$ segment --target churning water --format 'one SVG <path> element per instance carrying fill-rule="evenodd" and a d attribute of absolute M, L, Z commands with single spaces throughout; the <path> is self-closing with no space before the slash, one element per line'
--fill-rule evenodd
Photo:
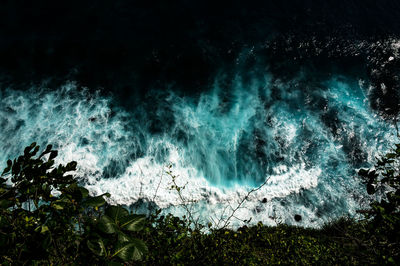
<path fill-rule="evenodd" d="M 378 154 L 387 150 L 396 139 L 396 129 L 390 117 L 397 114 L 399 94 L 397 76 L 400 43 L 393 36 L 376 41 L 351 38 L 337 39 L 330 37 L 321 41 L 311 36 L 294 39 L 289 35 L 284 38 L 270 39 L 254 46 L 244 45 L 233 60 L 215 64 L 217 71 L 208 73 L 204 88 L 193 90 L 185 88 L 185 82 L 174 84 L 174 75 L 166 82 L 153 83 L 144 93 L 140 82 L 132 85 L 137 87 L 121 96 L 111 83 L 101 89 L 81 86 L 74 78 L 59 85 L 25 85 L 22 90 L 3 82 L 0 91 L 0 142 L 2 146 L 0 161 L 4 166 L 7 159 L 19 155 L 24 147 L 35 141 L 44 146 L 51 143 L 59 150 L 58 162 L 63 163 L 73 160 L 78 162 L 77 178 L 94 194 L 111 192 L 111 202 L 143 210 L 147 206 L 158 206 L 165 211 L 184 216 L 183 201 L 172 187 L 172 178 L 166 172 L 169 168 L 176 177 L 177 184 L 183 188 L 182 195 L 196 218 L 203 222 L 213 222 L 228 217 L 248 192 L 266 182 L 260 189 L 254 191 L 234 215 L 232 226 L 239 226 L 251 218 L 251 223 L 261 222 L 271 225 L 281 222 L 295 225 L 294 214 L 300 214 L 303 218 L 298 224 L 315 227 L 343 215 L 353 215 L 369 202 L 364 187 L 356 176 L 357 169 L 372 165 Z M 191 72 L 178 65 L 186 77 L 204 76 L 200 67 Z M 163 60 L 155 53 L 153 61 Z M 349 57 L 357 61 L 348 63 Z M 349 64 L 354 67 L 340 69 Z"/>
<path fill-rule="evenodd" d="M 114 203 L 132 205 L 140 199 L 179 214 L 181 201 L 176 191 L 171 190 L 172 178 L 165 172 L 170 165 L 179 185 L 184 186 L 183 195 L 187 201 L 194 201 L 193 211 L 203 219 L 230 215 L 231 209 L 246 195 L 247 191 L 258 186 L 268 179 L 267 183 L 259 190 L 254 192 L 235 216 L 242 220 L 262 221 L 268 224 L 279 222 L 293 223 L 293 214 L 302 214 L 304 225 L 318 225 L 332 218 L 349 213 L 353 215 L 363 202 L 364 189 L 355 176 L 358 168 L 374 161 L 377 152 L 387 149 L 387 143 L 393 142 L 395 134 L 394 126 L 386 122 L 370 108 L 368 83 L 336 74 L 318 83 L 306 82 L 307 76 L 314 73 L 301 73 L 290 81 L 274 80 L 266 70 L 264 74 L 244 83 L 239 72 L 234 78 L 229 89 L 222 88 L 223 78 L 216 78 L 211 89 L 194 97 L 177 95 L 173 90 L 153 91 L 150 103 L 136 106 L 133 110 L 127 111 L 113 103 L 113 98 L 80 89 L 72 81 L 55 90 L 34 87 L 22 92 L 10 89 L 4 90 L 1 95 L 0 124 L 2 129 L 0 140 L 5 151 L 1 155 L 1 161 L 18 154 L 29 142 L 36 141 L 43 145 L 53 142 L 59 150 L 60 162 L 75 160 L 79 163 L 78 177 L 95 194 L 110 192 Z M 234 220 L 235 224 L 241 224 L 240 220 Z"/>

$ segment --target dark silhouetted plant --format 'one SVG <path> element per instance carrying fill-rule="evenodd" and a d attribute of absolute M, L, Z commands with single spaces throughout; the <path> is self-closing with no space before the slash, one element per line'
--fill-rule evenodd
<path fill-rule="evenodd" d="M 54 166 L 54 160 L 58 153 L 50 145 L 38 155 L 40 147 L 33 143 L 24 150 L 24 154 L 13 160 L 8 160 L 0 179 L 0 257 L 4 264 L 14 265 L 25 264 L 29 262 L 62 265 L 78 262 L 110 262 L 114 261 L 125 262 L 141 259 L 143 255 L 147 250 L 146 245 L 140 240 L 132 237 L 124 232 L 132 232 L 140 230 L 144 217 L 131 215 L 123 208 L 119 206 L 107 206 L 104 196 L 110 197 L 108 193 L 94 197 L 89 195 L 89 191 L 79 185 L 74 177 L 69 172 L 76 170 L 77 162 Z"/>
<path fill-rule="evenodd" d="M 385 262 L 392 262 L 400 260 L 400 234 L 399 230 L 400 226 L 400 144 L 396 144 L 394 149 L 379 158 L 373 169 L 363 169 L 359 170 L 359 174 L 365 182 L 368 194 L 376 196 L 376 198 L 371 204 L 371 209 L 362 211 L 371 222 L 369 225 L 369 231 L 371 235 L 371 239 L 374 240 L 374 245 L 379 249 L 379 254 Z"/>

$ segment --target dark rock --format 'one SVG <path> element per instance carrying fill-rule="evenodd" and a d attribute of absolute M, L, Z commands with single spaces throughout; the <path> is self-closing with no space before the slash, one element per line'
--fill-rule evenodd
<path fill-rule="evenodd" d="M 267 203 L 267 199 L 265 198 L 263 198 L 262 201 L 262 203 Z"/>
<path fill-rule="evenodd" d="M 302 217 L 300 215 L 296 214 L 294 217 L 295 221 L 297 222 L 301 221 Z"/>

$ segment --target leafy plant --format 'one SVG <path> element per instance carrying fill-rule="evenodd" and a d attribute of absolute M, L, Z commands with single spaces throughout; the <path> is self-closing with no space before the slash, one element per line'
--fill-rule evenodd
<path fill-rule="evenodd" d="M 365 182 L 368 194 L 376 196 L 376 200 L 371 203 L 371 209 L 363 211 L 367 218 L 371 220 L 369 231 L 371 232 L 374 243 L 379 249 L 379 256 L 387 262 L 393 262 L 400 259 L 400 234 L 398 229 L 400 228 L 400 144 L 396 144 L 394 149 L 379 158 L 373 169 L 362 169 L 358 172 Z M 385 252 L 380 252 L 382 250 Z"/>
<path fill-rule="evenodd" d="M 147 249 L 143 242 L 123 233 L 126 232 L 134 232 L 139 230 L 144 218 L 127 214 L 127 210 L 119 206 L 107 206 L 104 197 L 110 197 L 108 193 L 94 197 L 89 195 L 89 191 L 83 187 L 79 186 L 75 178 L 69 173 L 76 170 L 77 162 L 54 166 L 54 160 L 59 153 L 49 145 L 38 155 L 40 147 L 33 143 L 24 149 L 24 154 L 13 160 L 8 160 L 0 179 L 0 258 L 7 264 L 25 264 L 29 262 L 47 262 L 47 264 L 67 264 L 75 262 L 94 261 L 114 261 L 114 259 L 125 262 L 141 258 Z M 114 248 L 113 256 L 103 256 L 109 253 L 110 247 Z M 100 247 L 106 247 L 99 252 L 96 247 L 100 243 Z M 119 241 L 114 241 L 116 233 Z M 96 236 L 94 243 L 92 238 Z"/>
<path fill-rule="evenodd" d="M 143 241 L 139 239 L 130 236 L 128 232 L 136 232 L 142 230 L 144 222 L 146 218 L 141 215 L 130 214 L 126 209 L 121 206 L 109 206 L 105 209 L 105 213 L 99 219 L 95 228 L 91 233 L 91 237 L 86 241 L 89 248 L 93 253 L 106 259 L 111 259 L 118 256 L 123 261 L 142 260 L 143 255 L 147 253 L 147 247 Z"/>

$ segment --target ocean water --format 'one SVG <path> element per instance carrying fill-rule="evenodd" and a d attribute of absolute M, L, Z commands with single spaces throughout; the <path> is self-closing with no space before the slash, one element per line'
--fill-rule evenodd
<path fill-rule="evenodd" d="M 35 141 L 42 146 L 52 143 L 59 152 L 58 164 L 74 160 L 78 162 L 77 179 L 95 195 L 106 192 L 111 193 L 110 202 L 127 206 L 135 211 L 144 212 L 154 206 L 181 216 L 186 214 L 182 204 L 188 205 L 194 217 L 203 223 L 211 222 L 218 228 L 250 190 L 257 188 L 233 215 L 230 226 L 235 227 L 260 221 L 269 225 L 284 223 L 315 227 L 345 215 L 356 216 L 356 210 L 366 207 L 370 199 L 357 176 L 357 169 L 371 166 L 379 155 L 397 141 L 394 119 L 400 110 L 398 79 L 400 42 L 392 28 L 378 24 L 380 13 L 373 17 L 375 27 L 368 31 L 369 23 L 350 20 L 351 15 L 340 17 L 342 24 L 333 26 L 334 18 L 321 19 L 315 7 L 310 9 L 315 19 L 309 20 L 304 17 L 310 7 L 306 5 L 301 16 L 293 17 L 294 8 L 283 18 L 256 12 L 249 8 L 241 13 L 236 8 L 239 23 L 225 16 L 216 20 L 224 32 L 210 30 L 211 22 L 193 14 L 186 21 L 194 20 L 195 29 L 179 27 L 176 21 L 169 24 L 178 30 L 155 38 L 147 32 L 154 27 L 148 24 L 144 38 L 125 41 L 133 47 L 109 41 L 98 42 L 96 38 L 108 35 L 100 30 L 91 33 L 90 42 L 88 46 L 71 43 L 68 32 L 54 34 L 53 30 L 34 29 L 33 48 L 28 37 L 20 47 L 12 47 L 20 35 L 27 34 L 25 29 L 9 37 L 11 45 L 0 48 L 1 54 L 9 56 L 1 66 L 0 103 L 0 142 L 3 146 L 0 161 L 4 166 L 7 159 L 19 155 L 24 147 Z M 166 172 L 171 171 L 182 188 L 182 199 L 172 187 L 172 176 Z M 128 27 L 114 31 L 112 39 L 134 30 Z M 50 43 L 42 41 L 56 38 L 68 40 Z M 304 18 L 303 31 L 294 25 Z M 185 46 L 185 36 L 196 43 Z M 369 12 L 372 8 L 367 5 L 358 12 Z M 294 220 L 295 213 L 302 216 L 300 223 Z M 9 52 L 25 52 L 11 58 Z M 389 33 L 381 34 L 382 28 L 388 29 Z M 10 28 L 0 34 L 9 35 Z M 120 19 L 117 24 L 130 22 Z M 282 19 L 288 24 L 279 24 Z"/>

